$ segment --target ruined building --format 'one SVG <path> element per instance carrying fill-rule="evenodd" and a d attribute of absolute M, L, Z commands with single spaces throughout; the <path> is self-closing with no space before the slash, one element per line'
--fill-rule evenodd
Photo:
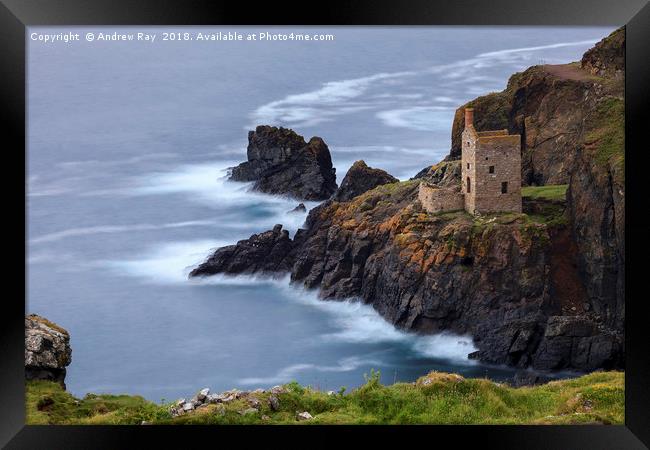
<path fill-rule="evenodd" d="M 497 212 L 522 212 L 521 187 L 521 135 L 509 135 L 507 130 L 486 131 L 478 132 L 473 127 L 473 108 L 465 108 L 465 127 L 462 135 L 461 182 L 459 186 L 441 188 L 424 182 L 420 183 L 419 198 L 424 208 L 430 212 L 438 212 L 464 209 L 471 214 Z"/>

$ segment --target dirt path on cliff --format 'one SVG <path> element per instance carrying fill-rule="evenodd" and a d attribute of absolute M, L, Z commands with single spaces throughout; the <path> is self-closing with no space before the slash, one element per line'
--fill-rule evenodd
<path fill-rule="evenodd" d="M 574 80 L 579 81 L 588 81 L 593 79 L 593 76 L 587 72 L 576 66 L 571 64 L 562 64 L 560 65 L 544 65 L 543 68 L 546 72 L 559 78 Z"/>

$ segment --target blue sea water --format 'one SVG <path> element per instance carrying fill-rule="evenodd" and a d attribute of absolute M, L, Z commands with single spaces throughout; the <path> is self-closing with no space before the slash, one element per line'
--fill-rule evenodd
<path fill-rule="evenodd" d="M 608 28 L 495 27 L 163 28 L 35 28 L 28 30 L 27 311 L 46 316 L 70 331 L 73 355 L 66 382 L 71 393 L 102 392 L 140 394 L 155 401 L 189 395 L 206 385 L 214 390 L 265 387 L 294 380 L 323 389 L 360 386 L 372 367 L 381 371 L 383 382 L 410 381 L 434 369 L 502 380 L 513 375 L 510 368 L 485 366 L 468 360 L 466 355 L 475 349 L 470 336 L 417 336 L 397 331 L 369 306 L 353 301 L 327 302 L 282 280 L 247 277 L 187 280 L 187 273 L 213 250 L 281 223 L 293 233 L 306 217 L 288 213 L 298 201 L 248 192 L 248 184 L 225 182 L 226 168 L 245 160 L 247 131 L 260 123 L 290 127 L 306 137 L 321 136 L 329 145 L 340 182 L 348 167 L 359 158 L 404 180 L 448 154 L 453 110 L 467 100 L 504 88 L 510 75 L 531 65 L 578 61 L 583 52 L 614 29 Z M 162 32 L 199 32 L 332 33 L 335 41 L 162 41 Z M 84 34 L 116 31 L 157 33 L 156 41 L 86 42 Z M 46 43 L 29 39 L 31 33 L 53 34 L 78 31 L 82 41 Z"/>

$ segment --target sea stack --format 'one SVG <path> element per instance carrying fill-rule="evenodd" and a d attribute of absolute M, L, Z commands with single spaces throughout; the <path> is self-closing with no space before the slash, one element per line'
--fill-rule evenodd
<path fill-rule="evenodd" d="M 247 161 L 231 169 L 230 181 L 254 182 L 253 190 L 273 194 L 287 195 L 300 200 L 320 201 L 328 199 L 337 189 L 335 168 L 333 168 L 329 148 L 320 137 L 313 137 L 307 142 L 293 130 L 280 127 L 259 126 L 248 134 Z"/>

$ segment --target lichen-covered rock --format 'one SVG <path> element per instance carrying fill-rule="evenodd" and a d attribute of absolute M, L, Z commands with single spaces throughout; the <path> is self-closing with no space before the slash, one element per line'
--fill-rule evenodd
<path fill-rule="evenodd" d="M 581 65 L 583 69 L 588 70 L 591 74 L 603 77 L 604 76 L 622 77 L 625 69 L 625 28 L 619 28 L 601 41 L 595 46 L 584 54 L 581 61 Z"/>
<path fill-rule="evenodd" d="M 369 167 L 363 160 L 359 160 L 352 165 L 346 174 L 340 186 L 334 195 L 333 199 L 340 202 L 348 201 L 357 196 L 380 185 L 398 182 L 399 180 L 382 170 Z"/>
<path fill-rule="evenodd" d="M 460 161 L 456 160 L 451 160 L 449 161 L 443 161 L 434 165 L 426 167 L 416 174 L 412 179 L 420 179 L 424 180 L 428 183 L 441 187 L 445 187 L 455 185 L 459 185 L 461 180 L 461 172 Z"/>
<path fill-rule="evenodd" d="M 254 190 L 272 194 L 281 194 L 304 200 L 324 200 L 330 197 L 337 189 L 335 170 L 332 165 L 331 157 L 328 147 L 320 137 L 312 137 L 308 143 L 292 130 L 268 126 L 258 126 L 255 131 L 250 131 L 248 136 L 247 161 L 231 169 L 230 181 L 254 181 Z"/>
<path fill-rule="evenodd" d="M 272 411 L 278 411 L 280 408 L 280 403 L 278 397 L 275 395 L 271 395 L 268 399 L 269 406 Z"/>
<path fill-rule="evenodd" d="M 59 382 L 65 389 L 66 366 L 70 365 L 71 359 L 70 336 L 66 330 L 42 317 L 34 314 L 25 317 L 25 371 L 26 379 L 48 380 Z"/>

